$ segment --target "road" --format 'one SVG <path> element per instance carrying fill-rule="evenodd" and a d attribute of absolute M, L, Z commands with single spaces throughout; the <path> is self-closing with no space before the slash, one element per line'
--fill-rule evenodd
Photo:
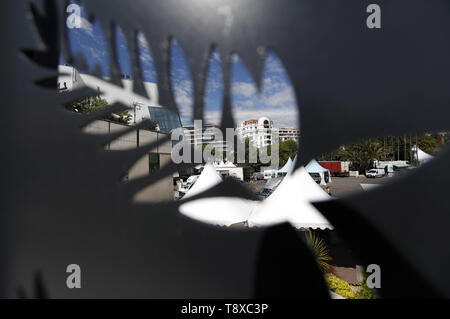
<path fill-rule="evenodd" d="M 359 177 L 332 177 L 332 182 L 328 184 L 330 188 L 333 197 L 341 197 L 347 195 L 351 193 L 358 192 L 362 191 L 360 184 L 382 184 L 396 177 L 368 178 L 364 176 Z"/>

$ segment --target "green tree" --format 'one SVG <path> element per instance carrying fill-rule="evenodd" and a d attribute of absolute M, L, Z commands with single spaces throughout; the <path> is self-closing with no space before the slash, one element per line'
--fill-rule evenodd
<path fill-rule="evenodd" d="M 439 150 L 438 146 L 440 146 L 440 143 L 438 137 L 434 137 L 431 135 L 425 135 L 417 138 L 417 143 L 419 148 L 425 152 L 428 153 L 434 154 Z"/>
<path fill-rule="evenodd" d="M 374 160 L 404 160 L 414 163 L 413 154 L 411 149 L 416 142 L 416 137 L 406 135 L 394 137 L 392 136 L 365 140 L 360 142 L 340 147 L 341 148 L 323 154 L 318 157 L 319 160 L 330 161 L 348 161 L 352 162 L 351 169 L 364 173 L 365 169 L 370 167 Z M 443 147 L 445 147 L 445 143 L 442 143 L 442 136 L 439 134 L 425 134 L 427 135 L 417 136 L 417 144 L 421 150 L 431 154 L 435 154 Z"/>
<path fill-rule="evenodd" d="M 297 144 L 295 141 L 291 140 L 286 140 L 288 141 L 280 141 L 279 144 L 279 164 L 281 168 L 285 165 L 289 158 L 294 159 L 297 153 L 297 148 L 298 150 Z"/>
<path fill-rule="evenodd" d="M 286 141 L 282 141 L 278 143 L 279 151 L 279 166 L 281 167 L 287 162 L 289 158 L 294 159 L 297 153 L 297 142 L 290 140 Z M 256 148 L 257 159 L 256 163 L 250 163 L 250 153 L 251 143 L 249 138 L 244 139 L 245 159 L 245 163 L 238 163 L 239 166 L 246 167 L 250 167 L 254 169 L 254 171 L 260 171 L 261 166 L 271 165 L 266 163 L 263 164 L 260 159 L 259 152 L 261 149 L 258 151 Z M 272 144 L 265 147 L 268 156 L 271 156 L 272 148 Z M 234 162 L 237 163 L 237 145 L 235 142 L 234 155 Z"/>
<path fill-rule="evenodd" d="M 259 153 L 255 147 L 256 153 L 257 158 L 256 163 L 250 163 L 250 148 L 254 146 L 252 146 L 249 138 L 247 138 L 244 140 L 245 150 L 245 162 L 243 166 L 252 168 L 254 171 L 259 172 L 261 167 L 263 165 L 260 160 Z"/>
<path fill-rule="evenodd" d="M 79 113 L 88 113 L 105 107 L 109 104 L 105 99 L 100 96 L 100 91 L 97 87 L 97 93 L 93 96 L 87 97 L 74 102 L 66 107 L 68 110 Z M 126 111 L 114 113 L 104 118 L 105 119 L 114 122 L 128 125 L 131 119 L 131 115 Z"/>
<path fill-rule="evenodd" d="M 345 161 L 350 161 L 353 170 L 358 170 L 360 173 L 364 173 L 367 168 L 371 167 L 372 162 L 375 160 L 381 160 L 385 159 L 385 154 L 384 150 L 383 145 L 379 140 L 375 139 L 364 140 L 364 141 L 346 146 L 342 148 L 338 151 L 338 156 L 340 160 Z"/>

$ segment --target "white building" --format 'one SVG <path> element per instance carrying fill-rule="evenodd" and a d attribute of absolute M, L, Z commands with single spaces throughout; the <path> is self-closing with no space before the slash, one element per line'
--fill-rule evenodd
<path fill-rule="evenodd" d="M 175 114 L 160 106 L 158 102 L 158 93 L 157 84 L 152 82 L 143 82 L 148 98 L 142 96 L 133 92 L 133 85 L 134 81 L 127 75 L 122 75 L 122 81 L 123 89 L 109 82 L 109 77 L 99 78 L 95 76 L 78 72 L 74 67 L 67 65 L 59 65 L 58 89 L 62 91 L 66 90 L 70 91 L 82 87 L 88 87 L 92 89 L 101 91 L 101 96 L 110 104 L 119 102 L 129 106 L 128 112 L 131 117 L 130 124 L 139 122 L 145 119 L 154 119 L 158 124 L 159 130 L 164 133 L 168 133 L 174 128 L 181 127 L 181 122 L 178 114 Z"/>
<path fill-rule="evenodd" d="M 225 162 L 221 161 L 220 163 L 216 162 L 213 162 L 213 166 L 216 170 L 222 177 L 223 178 L 228 177 L 230 176 L 238 179 L 242 181 L 244 181 L 244 168 L 242 167 L 238 167 L 231 162 L 227 161 Z"/>
<path fill-rule="evenodd" d="M 200 147 L 204 144 L 212 145 L 218 150 L 225 152 L 227 151 L 227 146 L 226 142 L 219 138 L 219 139 L 215 136 L 214 131 L 215 129 L 220 130 L 218 126 L 211 124 L 204 124 L 203 127 L 187 126 L 183 126 L 183 131 L 185 139 L 189 144 L 194 145 Z"/>
<path fill-rule="evenodd" d="M 292 140 L 296 142 L 298 142 L 300 134 L 300 130 L 296 128 L 280 128 L 278 129 L 279 135 L 279 140 L 282 141 Z"/>
<path fill-rule="evenodd" d="M 267 146 L 276 143 L 274 140 L 276 136 L 275 132 L 278 132 L 279 140 L 282 141 L 292 140 L 298 142 L 300 134 L 299 129 L 293 128 L 275 128 L 272 121 L 266 117 L 262 117 L 257 120 L 251 120 L 243 121 L 236 129 L 238 136 L 240 136 L 241 142 L 248 138 L 252 144 L 258 148 Z"/>
<path fill-rule="evenodd" d="M 266 117 L 262 117 L 257 120 L 249 120 L 241 122 L 240 126 L 236 128 L 237 133 L 243 143 L 247 137 L 251 143 L 258 148 L 267 146 L 272 144 L 272 138 L 273 122 Z"/>

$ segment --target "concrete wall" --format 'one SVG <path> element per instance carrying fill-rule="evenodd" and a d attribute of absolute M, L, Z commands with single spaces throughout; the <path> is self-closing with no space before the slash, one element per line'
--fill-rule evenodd
<path fill-rule="evenodd" d="M 144 130 L 137 130 L 122 136 L 105 146 L 105 149 L 113 151 L 127 150 L 158 141 L 164 138 L 167 134 Z M 173 180 L 171 175 L 170 175 L 147 187 L 141 191 L 136 195 L 135 200 L 140 201 L 152 201 L 173 200 Z M 100 120 L 92 123 L 85 127 L 84 132 L 91 134 L 107 134 L 114 133 L 127 128 L 127 126 Z M 149 159 L 147 154 L 139 159 L 130 169 L 128 173 L 128 177 L 130 181 L 137 178 L 145 176 L 149 174 Z M 172 148 L 170 140 L 150 151 L 153 153 L 158 153 L 160 158 L 160 167 L 166 165 L 171 159 L 171 152 Z"/>
<path fill-rule="evenodd" d="M 140 121 L 144 118 L 150 118 L 149 110 L 147 106 L 159 106 L 158 99 L 158 93 L 157 84 L 152 82 L 143 82 L 144 88 L 148 94 L 148 98 L 142 96 L 133 92 L 132 88 L 133 88 L 134 81 L 129 79 L 123 79 L 121 80 L 123 87 L 122 88 L 110 83 L 108 77 L 99 78 L 95 76 L 87 74 L 80 74 L 77 70 L 70 66 L 60 65 L 58 70 L 61 74 L 58 78 L 58 82 L 63 89 L 65 82 L 66 84 L 67 90 L 72 91 L 71 90 L 82 87 L 88 87 L 94 90 L 100 89 L 102 92 L 101 96 L 110 104 L 117 102 L 120 102 L 126 105 L 136 105 L 136 122 Z M 134 117 L 134 110 L 129 110 L 129 114 Z M 132 120 L 134 123 L 134 118 Z"/>
<path fill-rule="evenodd" d="M 158 181 L 154 184 L 147 187 L 138 193 L 135 198 L 136 201 L 152 201 L 169 200 L 173 200 L 173 180 L 171 175 Z M 162 167 L 167 164 L 168 164 L 171 159 L 171 154 L 164 154 L 160 153 L 160 166 Z M 145 158 L 145 169 L 143 164 L 138 170 L 147 170 L 148 175 L 148 158 Z M 130 171 L 130 175 L 133 173 Z"/>

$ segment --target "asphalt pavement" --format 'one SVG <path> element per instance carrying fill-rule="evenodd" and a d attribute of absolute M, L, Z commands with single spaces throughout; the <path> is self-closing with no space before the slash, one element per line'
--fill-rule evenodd
<path fill-rule="evenodd" d="M 368 178 L 364 176 L 358 177 L 332 177 L 332 182 L 327 185 L 330 187 L 331 195 L 334 197 L 341 197 L 355 192 L 359 192 L 363 191 L 360 184 L 382 184 L 386 182 L 395 177 L 390 177 Z"/>

